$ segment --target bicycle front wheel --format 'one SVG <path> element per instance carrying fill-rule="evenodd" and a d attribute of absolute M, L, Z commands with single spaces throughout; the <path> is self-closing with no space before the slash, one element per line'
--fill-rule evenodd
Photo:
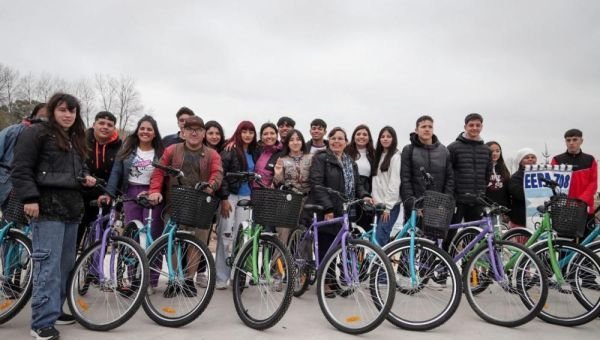
<path fill-rule="evenodd" d="M 306 232 L 306 228 L 302 227 L 298 227 L 292 232 L 288 240 L 288 248 L 290 251 L 293 263 L 294 271 L 294 291 L 293 295 L 296 297 L 302 296 L 307 289 L 310 282 L 310 277 L 311 267 L 309 263 L 309 259 L 312 259 L 312 238 Z"/>
<path fill-rule="evenodd" d="M 245 324 L 254 329 L 262 330 L 274 326 L 285 314 L 291 302 L 294 282 L 292 262 L 289 252 L 277 237 L 262 234 L 259 238 L 256 253 L 251 239 L 242 249 L 239 257 L 233 267 L 233 300 L 238 315 Z"/>
<path fill-rule="evenodd" d="M 21 309 L 26 305 L 31 296 L 32 286 L 32 260 L 31 262 L 32 249 L 31 240 L 19 232 L 11 229 L 0 242 L 0 325 L 8 321 L 18 314 Z"/>
<path fill-rule="evenodd" d="M 216 273 L 214 259 L 207 246 L 201 241 L 191 234 L 179 231 L 175 235 L 172 243 L 171 253 L 169 253 L 169 240 L 166 234 L 154 242 L 148 251 L 148 256 L 150 271 L 150 287 L 146 296 L 143 301 L 143 308 L 147 315 L 155 322 L 160 325 L 170 327 L 178 327 L 188 324 L 196 319 L 207 307 L 214 293 L 216 278 Z M 197 273 L 201 263 L 206 263 L 206 269 L 204 273 Z M 171 272 L 168 266 L 168 260 L 172 263 Z"/>
<path fill-rule="evenodd" d="M 559 240 L 554 240 L 553 245 L 556 259 L 560 267 L 561 273 L 564 280 L 559 280 L 550 263 L 550 253 L 547 243 L 540 244 L 532 249 L 541 260 L 544 269 L 549 282 L 549 290 L 548 299 L 544 308 L 538 317 L 547 322 L 564 326 L 575 326 L 584 324 L 597 318 L 600 314 L 600 288 L 598 284 L 600 277 L 600 261 L 594 252 L 571 241 Z"/>
<path fill-rule="evenodd" d="M 394 269 L 396 280 L 396 289 L 400 294 L 396 294 L 393 306 L 387 318 L 393 324 L 404 329 L 424 331 L 438 327 L 447 321 L 455 312 L 460 303 L 462 291 L 461 275 L 451 257 L 444 251 L 427 241 L 416 239 L 415 244 L 414 266 L 416 277 L 412 278 L 410 272 L 410 240 L 404 239 L 392 243 L 386 247 L 386 253 Z"/>
<path fill-rule="evenodd" d="M 548 283 L 540 261 L 531 250 L 519 244 L 506 241 L 495 241 L 492 254 L 487 244 L 474 252 L 463 272 L 463 290 L 472 309 L 483 319 L 493 324 L 510 327 L 515 327 L 523 324 L 535 318 L 544 306 L 548 293 Z M 487 282 L 484 286 L 481 281 Z M 482 292 L 481 287 L 486 287 Z M 498 268 L 498 274 L 494 268 Z M 500 266 L 503 270 L 499 270 Z"/>
<path fill-rule="evenodd" d="M 100 259 L 101 242 L 96 242 L 79 257 L 71 274 L 67 287 L 67 298 L 70 309 L 75 319 L 86 328 L 97 331 L 105 331 L 113 329 L 121 325 L 133 316 L 138 309 L 146 292 L 149 276 L 148 261 L 143 251 L 136 242 L 124 237 L 116 236 L 110 236 L 104 259 Z M 86 286 L 85 292 L 80 288 Z"/>
<path fill-rule="evenodd" d="M 351 334 L 360 334 L 368 332 L 376 328 L 386 318 L 394 301 L 395 280 L 393 274 L 393 269 L 387 256 L 381 249 L 364 240 L 348 239 L 346 248 L 339 247 L 325 257 L 319 270 L 317 285 L 317 291 L 320 307 L 326 318 L 334 327 L 343 332 Z"/>

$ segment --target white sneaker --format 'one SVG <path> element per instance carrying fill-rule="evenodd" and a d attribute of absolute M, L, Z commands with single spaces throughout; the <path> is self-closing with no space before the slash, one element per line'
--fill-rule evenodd
<path fill-rule="evenodd" d="M 147 289 L 147 295 L 150 296 L 154 294 L 155 293 L 155 289 L 153 287 L 149 285 Z"/>
<path fill-rule="evenodd" d="M 217 281 L 215 289 L 216 288 L 218 290 L 224 290 L 228 288 L 228 286 L 227 282 L 218 282 Z"/>
<path fill-rule="evenodd" d="M 202 288 L 206 288 L 208 284 L 208 275 L 207 277 L 206 273 L 198 273 L 196 279 L 196 285 L 197 285 Z"/>

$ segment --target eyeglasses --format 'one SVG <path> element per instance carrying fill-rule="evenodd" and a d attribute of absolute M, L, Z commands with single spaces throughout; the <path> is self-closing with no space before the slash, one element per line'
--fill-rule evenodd
<path fill-rule="evenodd" d="M 194 133 L 198 134 L 204 131 L 204 128 L 198 128 L 194 129 L 190 128 L 185 128 L 185 131 L 192 133 Z"/>

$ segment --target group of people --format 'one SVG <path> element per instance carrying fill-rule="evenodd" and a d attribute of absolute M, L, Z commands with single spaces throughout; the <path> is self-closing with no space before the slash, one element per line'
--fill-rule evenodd
<path fill-rule="evenodd" d="M 117 134 L 115 117 L 111 112 L 99 111 L 90 129 L 85 129 L 78 100 L 69 94 L 57 93 L 44 105 L 37 106 L 30 117 L 0 132 L 0 202 L 4 210 L 10 198 L 23 202 L 25 214 L 32 218 L 33 242 L 33 286 L 31 335 L 39 339 L 52 339 L 59 336 L 54 324 L 74 322 L 73 318 L 63 312 L 68 274 L 73 266 L 83 228 L 94 220 L 98 210 L 86 203 L 92 200 L 108 201 L 111 197 L 95 188 L 96 179 L 106 180 L 109 193 L 123 192 L 128 198 L 146 194 L 154 205 L 151 231 L 153 238 L 159 237 L 165 225 L 160 216 L 169 197 L 169 188 L 175 184 L 193 187 L 197 182 L 208 182 L 205 192 L 221 199 L 217 217 L 217 289 L 227 289 L 231 269 L 227 264 L 228 244 L 247 214 L 236 202 L 250 197 L 257 184 L 223 175 L 228 172 L 249 171 L 260 174 L 263 186 L 278 188 L 283 186 L 306 194 L 306 202 L 321 205 L 324 209 L 319 218 L 327 220 L 342 215 L 342 199 L 320 188 L 327 187 L 343 193 L 350 198 L 362 198 L 369 203 L 381 203 L 386 206 L 380 217 L 376 237 L 382 247 L 389 241 L 392 228 L 401 214 L 401 203 L 411 197 L 420 197 L 428 189 L 454 196 L 457 205 L 452 223 L 480 219 L 482 208 L 470 194 L 486 193 L 489 198 L 512 209 L 509 219 L 513 225 L 525 226 L 525 207 L 522 180 L 525 165 L 536 163 L 535 152 L 529 148 L 518 151 L 519 170 L 511 175 L 503 160 L 500 144 L 482 140 L 483 116 L 474 112 L 465 117 L 464 130 L 446 148 L 434 133 L 434 118 L 425 115 L 418 118 L 408 144 L 400 151 L 397 133 L 392 126 L 382 127 L 375 140 L 368 125 L 358 125 L 350 136 L 340 127 L 330 128 L 321 117 L 310 122 L 310 139 L 306 140 L 291 117 L 281 117 L 276 124 L 267 121 L 258 128 L 250 121 L 241 121 L 228 139 L 218 121 L 205 121 L 185 106 L 176 113 L 179 132 L 162 138 L 155 118 L 146 115 L 139 120 L 134 131 L 123 139 Z M 597 188 L 597 164 L 593 157 L 580 151 L 583 138 L 581 130 L 573 129 L 564 133 L 568 151 L 553 158 L 553 163 L 571 164 L 574 170 L 570 195 L 585 201 L 593 213 L 593 201 Z M 125 222 L 144 219 L 149 211 L 133 202 L 124 204 Z M 197 268 L 190 268 L 186 282 L 189 292 L 195 292 L 194 285 L 207 286 L 207 277 Z M 320 251 L 326 252 L 339 228 L 334 226 L 319 231 Z M 373 216 L 359 206 L 351 215 L 355 222 L 369 230 Z M 155 162 L 182 170 L 186 176 L 178 182 L 153 166 Z M 210 231 L 182 225 L 204 242 L 209 243 Z M 288 229 L 275 229 L 282 241 L 286 241 Z M 431 173 L 434 182 L 427 184 L 421 170 Z M 165 297 L 174 297 L 178 292 L 165 292 Z M 443 246 L 448 247 L 451 233 Z M 151 286 L 158 283 L 151 277 Z"/>

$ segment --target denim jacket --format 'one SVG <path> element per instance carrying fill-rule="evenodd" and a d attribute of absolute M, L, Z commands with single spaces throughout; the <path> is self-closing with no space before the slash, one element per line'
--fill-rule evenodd
<path fill-rule="evenodd" d="M 118 189 L 123 194 L 127 192 L 129 183 L 128 179 L 131 167 L 136 156 L 136 150 L 135 150 L 124 159 L 115 159 L 111 172 L 109 180 L 107 184 L 107 189 L 112 195 L 116 194 Z M 154 162 L 159 162 L 160 156 L 155 153 Z"/>

